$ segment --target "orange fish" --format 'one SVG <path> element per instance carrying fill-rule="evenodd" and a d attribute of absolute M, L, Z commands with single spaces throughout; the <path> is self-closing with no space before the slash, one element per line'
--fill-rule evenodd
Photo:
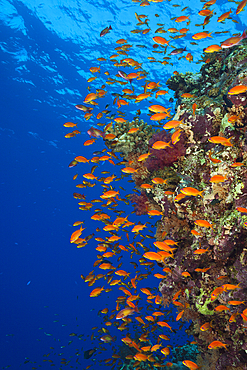
<path fill-rule="evenodd" d="M 213 14 L 213 10 L 207 9 L 203 9 L 197 13 L 202 16 L 206 16 L 205 17 Z"/>
<path fill-rule="evenodd" d="M 210 137 L 208 140 L 213 143 L 218 144 L 222 144 L 224 146 L 233 146 L 230 141 L 231 137 L 228 139 L 224 137 L 218 136 L 212 136 L 214 137 Z"/>
<path fill-rule="evenodd" d="M 126 167 L 120 170 L 122 171 L 122 172 L 131 174 L 139 171 L 137 170 L 139 169 L 135 169 L 131 167 Z"/>
<path fill-rule="evenodd" d="M 164 148 L 168 147 L 172 148 L 170 144 L 171 142 L 172 141 L 167 142 L 161 141 L 156 141 L 152 146 L 153 149 L 159 150 L 166 149 Z"/>
<path fill-rule="evenodd" d="M 138 161 L 140 162 L 145 160 L 149 157 L 150 153 L 147 153 L 143 154 L 138 157 Z"/>
<path fill-rule="evenodd" d="M 116 137 L 116 135 L 112 134 L 106 134 L 104 137 L 105 140 L 114 140 Z"/>
<path fill-rule="evenodd" d="M 189 196 L 196 196 L 201 195 L 199 196 L 203 197 L 202 192 L 205 190 L 200 191 L 192 187 L 186 187 L 181 189 L 181 193 Z"/>
<path fill-rule="evenodd" d="M 183 123 L 183 121 L 171 120 L 172 121 L 168 121 L 163 127 L 163 128 L 169 130 L 167 129 L 172 129 L 177 127 L 178 126 Z"/>
<path fill-rule="evenodd" d="M 164 348 L 161 349 L 161 353 L 165 355 L 166 356 L 168 356 L 170 353 L 170 351 L 168 347 Z M 167 362 L 166 366 L 167 368 L 167 364 L 168 364 Z"/>
<path fill-rule="evenodd" d="M 88 103 L 94 100 L 98 97 L 98 94 L 94 93 L 90 93 L 85 97 L 84 102 L 84 103 Z"/>
<path fill-rule="evenodd" d="M 171 140 L 173 145 L 174 145 L 180 140 L 180 136 L 182 131 L 183 130 L 179 129 L 175 131 L 172 135 Z"/>
<path fill-rule="evenodd" d="M 227 176 L 219 175 L 215 175 L 211 177 L 209 181 L 213 183 L 218 183 L 223 182 L 228 179 L 225 177 Z"/>
<path fill-rule="evenodd" d="M 235 300 L 231 301 L 228 301 L 228 304 L 233 305 L 238 305 L 245 304 L 245 301 L 240 301 Z"/>
<path fill-rule="evenodd" d="M 224 288 L 224 291 L 231 290 L 240 289 L 239 284 L 240 286 L 240 282 L 238 285 L 229 284 L 225 284 L 221 286 Z"/>
<path fill-rule="evenodd" d="M 157 210 L 150 210 L 152 211 L 148 211 L 148 215 L 153 216 L 159 216 L 163 214 L 164 213 Z"/>
<path fill-rule="evenodd" d="M 77 162 L 84 163 L 89 163 L 89 160 L 82 156 L 78 156 L 74 158 Z"/>
<path fill-rule="evenodd" d="M 225 349 L 227 346 L 227 344 L 225 344 L 220 341 L 214 341 L 210 343 L 208 347 L 210 349 L 215 349 L 224 347 Z"/>
<path fill-rule="evenodd" d="M 222 287 L 219 287 L 215 288 L 211 294 L 211 301 L 212 301 L 216 300 L 219 295 L 224 291 L 224 288 Z"/>
<path fill-rule="evenodd" d="M 203 324 L 200 328 L 201 331 L 205 331 L 209 329 L 211 326 L 212 325 L 208 322 L 207 322 Z"/>
<path fill-rule="evenodd" d="M 227 306 L 223 305 L 219 305 L 213 309 L 216 311 L 219 312 L 230 310 L 229 309 Z"/>
<path fill-rule="evenodd" d="M 148 356 L 144 354 L 140 353 L 136 353 L 138 354 L 134 355 L 134 359 L 141 362 L 142 361 L 146 361 L 148 358 Z"/>
<path fill-rule="evenodd" d="M 218 18 L 217 22 L 221 22 L 226 20 L 230 15 L 232 12 L 230 8 L 230 11 L 227 12 L 223 14 Z"/>
<path fill-rule="evenodd" d="M 186 360 L 181 362 L 191 370 L 195 370 L 199 369 L 199 366 L 195 363 L 189 360 Z"/>
<path fill-rule="evenodd" d="M 153 252 L 147 252 L 145 253 L 144 253 L 143 257 L 148 258 L 146 259 L 157 261 L 162 261 L 163 259 L 163 258 L 159 253 Z"/>
<path fill-rule="evenodd" d="M 128 134 L 131 134 L 136 132 L 140 129 L 138 128 L 131 128 L 128 132 Z"/>
<path fill-rule="evenodd" d="M 104 289 L 105 288 L 96 288 L 90 293 L 90 297 L 95 297 L 99 296 Z"/>
<path fill-rule="evenodd" d="M 198 40 L 203 39 L 209 37 L 213 37 L 211 36 L 212 32 L 211 33 L 205 32 L 200 32 L 195 34 L 192 36 L 193 39 Z"/>
<path fill-rule="evenodd" d="M 203 227 L 209 228 L 209 227 L 213 229 L 213 225 L 208 222 L 209 221 L 198 219 L 200 220 L 196 220 L 195 223 L 197 225 Z"/>
<path fill-rule="evenodd" d="M 154 38 L 153 36 L 153 41 L 157 43 L 157 44 L 164 45 L 169 45 L 169 42 L 171 41 L 168 41 L 164 38 L 159 36 L 155 36 Z"/>
<path fill-rule="evenodd" d="M 82 144 L 85 146 L 88 146 L 93 144 L 96 140 L 95 139 L 91 139 L 86 141 Z"/>
<path fill-rule="evenodd" d="M 236 11 L 236 14 L 239 14 L 242 10 L 243 12 L 244 7 L 246 6 L 247 0 L 242 0 L 239 4 Z"/>
<path fill-rule="evenodd" d="M 80 228 L 81 229 L 79 229 L 72 233 L 70 240 L 70 243 L 74 243 L 80 236 L 81 235 L 83 230 L 84 230 L 86 229 L 82 229 L 82 224 Z"/>
<path fill-rule="evenodd" d="M 235 95 L 239 94 L 244 93 L 247 91 L 247 86 L 245 85 L 238 85 L 234 87 L 229 90 L 228 93 L 230 95 Z"/>
<path fill-rule="evenodd" d="M 157 99 L 158 96 L 164 95 L 168 93 L 168 91 L 164 90 L 160 90 L 156 92 L 155 98 Z"/>
<path fill-rule="evenodd" d="M 130 231 L 134 232 L 138 232 L 144 229 L 145 227 L 146 229 L 146 225 L 145 224 L 143 225 L 142 224 L 134 226 L 134 228 Z"/>
<path fill-rule="evenodd" d="M 161 322 L 157 322 L 158 325 L 162 327 L 168 327 L 172 332 L 172 329 L 169 325 L 169 324 L 163 321 Z"/>
<path fill-rule="evenodd" d="M 165 180 L 161 178 L 155 177 L 157 178 L 153 178 L 151 181 L 155 184 L 167 184 L 167 180 Z"/>
<path fill-rule="evenodd" d="M 77 122 L 76 124 L 71 122 L 66 122 L 63 126 L 67 128 L 69 128 L 77 126 Z"/>
<path fill-rule="evenodd" d="M 184 312 L 184 310 L 183 310 L 177 315 L 176 320 L 177 321 L 179 321 L 182 316 Z"/>
<path fill-rule="evenodd" d="M 211 155 L 211 151 L 210 149 L 209 155 L 209 159 L 214 163 L 221 163 L 221 160 L 215 159 L 217 158 L 213 158 Z"/>
<path fill-rule="evenodd" d="M 184 21 L 189 20 L 189 16 L 181 16 L 177 18 L 176 17 L 175 22 L 179 23 Z"/>
<path fill-rule="evenodd" d="M 156 121 L 160 121 L 166 118 L 167 117 L 167 113 L 157 113 L 153 114 L 150 118 L 150 120 Z"/>
<path fill-rule="evenodd" d="M 195 96 L 189 93 L 184 93 L 180 96 L 186 98 L 191 98 Z"/>
<path fill-rule="evenodd" d="M 202 236 L 202 234 L 197 231 L 193 229 L 192 231 L 191 229 L 191 233 L 196 236 Z"/>
<path fill-rule="evenodd" d="M 121 270 L 119 270 L 114 273 L 117 274 L 119 276 L 125 276 L 123 277 L 128 276 L 131 274 L 126 272 L 127 271 Z"/>
<path fill-rule="evenodd" d="M 153 111 L 151 112 L 160 113 L 169 113 L 167 112 L 171 109 L 169 107 L 168 109 L 160 105 L 153 105 L 149 107 L 149 110 Z"/>
<path fill-rule="evenodd" d="M 232 314 L 229 320 L 230 324 L 232 322 L 236 322 L 236 318 L 239 313 L 237 312 L 236 312 Z"/>
<path fill-rule="evenodd" d="M 215 45 L 211 45 L 209 46 L 205 49 L 204 50 L 205 53 L 211 53 L 220 51 L 222 49 L 221 46 L 217 45 L 213 44 Z"/>
<path fill-rule="evenodd" d="M 247 208 L 242 207 L 238 207 L 236 208 L 239 212 L 243 213 L 247 213 Z"/>
<path fill-rule="evenodd" d="M 84 174 L 83 177 L 87 178 L 86 179 L 92 180 L 96 180 L 99 178 L 95 177 L 96 176 L 91 173 L 86 173 L 88 174 Z"/>
<path fill-rule="evenodd" d="M 116 315 L 116 319 L 119 320 L 119 319 L 123 319 L 128 316 L 131 315 L 132 315 L 136 312 L 137 314 L 139 311 L 138 309 L 135 305 L 135 308 L 133 308 L 127 307 L 123 309 Z"/>
<path fill-rule="evenodd" d="M 200 255 L 198 254 L 203 254 L 209 250 L 208 248 L 206 249 L 198 249 L 193 252 L 195 254 Z"/>
<path fill-rule="evenodd" d="M 111 190 L 104 193 L 104 194 L 100 196 L 102 199 L 108 199 L 113 197 L 117 197 L 115 196 L 119 195 L 119 191 L 115 191 Z"/>
<path fill-rule="evenodd" d="M 195 102 L 192 106 L 193 114 L 193 116 L 195 116 L 195 112 L 197 107 L 197 105 Z"/>

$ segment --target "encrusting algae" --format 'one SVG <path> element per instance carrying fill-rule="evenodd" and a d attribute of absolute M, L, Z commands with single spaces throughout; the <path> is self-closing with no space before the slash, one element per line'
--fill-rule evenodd
<path fill-rule="evenodd" d="M 115 357 L 107 363 L 112 364 L 117 363 L 120 369 L 140 369 L 177 368 L 174 349 L 174 363 L 166 362 L 165 358 L 170 352 L 157 328 L 164 327 L 172 332 L 172 325 L 167 323 L 164 307 L 171 304 L 177 308 L 177 321 L 191 321 L 187 333 L 194 336 L 194 357 L 180 357 L 179 361 L 192 370 L 198 368 L 215 370 L 247 369 L 247 243 L 247 88 L 247 49 L 244 35 L 235 41 L 234 48 L 226 46 L 230 39 L 215 53 L 205 51 L 204 62 L 199 73 L 175 74 L 167 80 L 167 87 L 174 91 L 177 102 L 174 118 L 157 106 L 158 112 L 152 112 L 161 128 L 157 130 L 137 116 L 130 122 L 122 115 L 105 125 L 103 131 L 90 129 L 93 138 L 102 137 L 108 148 L 90 160 L 95 163 L 106 161 L 114 165 L 120 160 L 116 154 L 120 152 L 123 176 L 131 176 L 138 192 L 122 199 L 121 191 L 114 191 L 115 182 L 119 180 L 116 176 L 104 178 L 90 177 L 90 180 L 101 181 L 104 188 L 102 197 L 105 209 L 98 208 L 91 218 L 105 223 L 105 228 L 111 235 L 104 238 L 95 238 L 99 243 L 96 249 L 100 254 L 93 267 L 107 270 L 103 283 L 92 291 L 91 296 L 95 297 L 117 285 L 122 292 L 111 318 L 104 316 L 122 331 L 136 319 L 140 325 L 135 339 L 129 332 L 122 336 L 123 347 L 119 347 L 119 355 L 114 348 Z M 116 208 L 121 200 L 128 204 L 129 197 L 134 205 L 136 214 L 157 217 L 155 241 L 153 236 L 143 234 L 148 224 L 134 224 Z M 148 271 L 143 274 L 136 270 L 136 276 L 122 269 L 121 264 L 115 265 L 107 259 L 126 252 L 138 257 L 135 268 L 145 266 Z M 147 78 L 138 62 L 131 58 L 125 58 L 121 67 L 135 67 L 135 72 L 130 74 L 118 71 L 124 85 L 139 77 Z M 160 280 L 159 291 L 142 288 L 140 293 L 136 283 L 154 273 Z M 159 83 L 147 81 L 144 86 L 144 92 L 133 98 L 140 101 L 161 90 Z M 138 308 L 139 293 L 147 296 L 147 301 L 155 312 L 146 318 Z M 79 248 L 86 245 L 91 237 L 82 238 L 82 226 L 73 236 L 71 240 Z M 91 286 L 98 280 L 96 272 L 92 271 L 84 280 Z M 156 45 L 167 48 L 170 44 L 164 38 L 156 37 Z M 111 220 L 106 209 L 120 213 L 115 220 Z M 127 243 L 118 234 L 119 229 L 126 232 Z M 121 320 L 115 321 L 122 309 L 126 314 Z M 210 36 L 203 32 L 193 36 L 203 38 Z M 125 99 L 134 92 L 125 88 Z M 147 338 L 152 332 L 152 341 L 156 333 L 156 344 Z M 176 54 L 184 52 L 178 48 Z M 132 242 L 129 234 L 134 234 Z M 146 242 L 148 237 L 152 244 Z M 120 106 L 126 103 L 122 100 Z"/>

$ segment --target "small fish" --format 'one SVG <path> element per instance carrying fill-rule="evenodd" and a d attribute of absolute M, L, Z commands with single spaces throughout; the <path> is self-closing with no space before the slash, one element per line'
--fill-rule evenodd
<path fill-rule="evenodd" d="M 93 127 L 92 127 L 86 132 L 91 136 L 96 138 L 100 137 L 104 137 L 105 133 L 98 129 Z"/>
<path fill-rule="evenodd" d="M 156 141 L 152 146 L 153 149 L 160 150 L 164 149 L 168 147 L 172 148 L 170 144 L 171 142 L 172 141 L 167 142 L 161 141 Z"/>
<path fill-rule="evenodd" d="M 208 222 L 209 221 L 198 219 L 200 220 L 196 220 L 195 223 L 197 225 L 202 227 L 211 228 L 213 229 L 213 225 Z"/>
<path fill-rule="evenodd" d="M 102 37 L 106 35 L 106 34 L 110 32 L 110 30 L 112 30 L 111 24 L 109 27 L 107 27 L 100 32 L 100 37 Z"/>
<path fill-rule="evenodd" d="M 216 144 L 222 144 L 224 146 L 233 146 L 233 145 L 230 141 L 232 137 L 231 137 L 228 139 L 224 137 L 218 136 L 214 136 L 212 137 L 211 137 L 207 140 L 209 141 Z"/>
<path fill-rule="evenodd" d="M 205 32 L 200 32 L 195 34 L 191 37 L 196 40 L 204 39 L 208 37 L 213 37 L 211 36 L 212 32 L 211 33 Z"/>
<path fill-rule="evenodd" d="M 131 315 L 135 314 L 133 313 L 138 313 L 139 311 L 136 305 L 135 308 L 127 307 L 123 309 L 116 315 L 116 319 L 119 320 L 119 319 L 123 319 L 128 316 Z"/>
<path fill-rule="evenodd" d="M 209 329 L 211 326 L 212 325 L 208 322 L 207 322 L 203 324 L 200 328 L 201 331 L 205 331 Z"/>
<path fill-rule="evenodd" d="M 209 181 L 213 183 L 218 183 L 223 182 L 227 180 L 226 176 L 220 175 L 215 175 L 211 177 Z"/>
<path fill-rule="evenodd" d="M 178 48 L 173 50 L 169 55 L 177 55 L 183 53 L 185 50 L 186 52 L 186 47 L 184 48 Z"/>
<path fill-rule="evenodd" d="M 196 196 L 200 195 L 202 198 L 203 196 L 202 194 L 204 190 L 200 191 L 192 187 L 186 187 L 181 189 L 181 193 L 182 193 L 189 196 Z"/>
<path fill-rule="evenodd" d="M 217 52 L 221 50 L 222 50 L 221 46 L 217 45 L 213 44 L 215 45 L 211 45 L 204 49 L 204 53 L 210 53 Z"/>
<path fill-rule="evenodd" d="M 247 91 L 247 86 L 245 85 L 238 85 L 234 87 L 229 90 L 228 93 L 230 95 L 235 95 L 239 94 L 244 93 Z"/>
<path fill-rule="evenodd" d="M 161 178 L 155 177 L 157 178 L 153 178 L 152 181 L 154 184 L 167 184 L 167 180 Z"/>
<path fill-rule="evenodd" d="M 96 351 L 96 349 L 91 349 L 84 351 L 84 359 L 89 359 Z"/>
<path fill-rule="evenodd" d="M 225 349 L 227 346 L 227 344 L 225 344 L 220 341 L 214 341 L 210 343 L 208 347 L 210 349 L 215 349 L 224 347 Z"/>
<path fill-rule="evenodd" d="M 181 362 L 191 370 L 195 370 L 199 369 L 199 366 L 195 363 L 189 360 L 186 360 Z"/>
<path fill-rule="evenodd" d="M 167 130 L 170 129 L 176 128 L 178 126 L 184 122 L 182 121 L 173 120 L 166 122 L 166 124 L 162 127 Z"/>
<path fill-rule="evenodd" d="M 154 38 L 153 36 L 153 41 L 157 43 L 157 44 L 164 45 L 169 45 L 169 42 L 171 41 L 168 41 L 164 38 L 160 36 L 155 36 Z"/>
<path fill-rule="evenodd" d="M 216 311 L 219 312 L 230 310 L 229 309 L 227 306 L 223 305 L 219 305 L 213 309 Z"/>
<path fill-rule="evenodd" d="M 244 7 L 246 6 L 247 0 L 242 0 L 239 4 L 236 11 L 236 14 L 239 14 L 242 10 L 243 12 Z"/>
<path fill-rule="evenodd" d="M 229 48 L 239 44 L 241 41 L 247 37 L 246 30 L 245 30 L 241 36 L 235 36 L 228 39 L 221 43 L 221 47 L 224 49 L 225 48 Z"/>
<path fill-rule="evenodd" d="M 105 343 L 111 343 L 111 342 L 116 340 L 116 337 L 113 337 L 109 334 L 107 334 L 105 335 L 101 337 L 100 336 L 100 340 L 104 342 Z"/>

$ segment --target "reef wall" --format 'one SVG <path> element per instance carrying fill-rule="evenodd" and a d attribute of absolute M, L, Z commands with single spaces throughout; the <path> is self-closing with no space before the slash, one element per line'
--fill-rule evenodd
<path fill-rule="evenodd" d="M 198 366 L 203 363 L 203 369 L 218 370 L 247 369 L 247 341 L 246 337 L 247 319 L 247 173 L 247 92 L 233 94 L 229 94 L 229 90 L 238 85 L 247 85 L 247 43 L 207 55 L 199 73 L 177 74 L 168 79 L 167 86 L 174 91 L 177 100 L 176 113 L 172 120 L 180 122 L 171 129 L 153 131 L 152 127 L 137 119 L 130 124 L 116 125 L 107 132 L 116 135 L 114 142 L 105 142 L 113 151 L 122 152 L 124 159 L 130 161 L 131 167 L 137 170 L 132 177 L 141 193 L 132 197 L 137 215 L 146 214 L 153 209 L 162 212 L 162 217 L 157 226 L 156 241 L 171 239 L 176 242 L 173 258 L 164 259 L 159 265 L 166 270 L 166 276 L 159 285 L 164 305 L 175 304 L 181 316 L 181 320 L 192 320 L 187 334 L 193 335 L 201 354 L 197 361 Z M 141 123 L 142 129 L 129 142 L 124 135 L 131 127 L 139 127 Z M 171 144 L 164 149 L 155 149 L 152 145 L 158 141 Z M 148 151 L 147 160 L 139 161 L 139 156 Z M 154 183 L 153 178 L 164 179 L 164 182 Z M 178 129 L 176 140 L 172 140 L 172 136 Z"/>

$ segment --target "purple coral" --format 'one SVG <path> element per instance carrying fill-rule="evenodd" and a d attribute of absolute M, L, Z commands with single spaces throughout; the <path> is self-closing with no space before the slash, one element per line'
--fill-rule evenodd
<path fill-rule="evenodd" d="M 143 215 L 147 214 L 147 212 L 149 200 L 145 192 L 142 192 L 140 195 L 134 194 L 131 197 L 131 203 L 134 203 L 134 208 L 137 216 L 138 215 Z"/>
<path fill-rule="evenodd" d="M 159 170 L 165 167 L 170 166 L 177 161 L 179 157 L 184 156 L 186 152 L 185 143 L 185 134 L 181 132 L 180 140 L 174 145 L 171 144 L 171 148 L 167 147 L 166 149 L 160 150 L 153 149 L 152 146 L 156 141 L 163 141 L 168 143 L 171 139 L 171 134 L 165 130 L 160 131 L 162 132 L 155 133 L 149 142 L 150 150 L 151 155 L 150 155 L 145 164 L 147 168 L 150 172 Z"/>

